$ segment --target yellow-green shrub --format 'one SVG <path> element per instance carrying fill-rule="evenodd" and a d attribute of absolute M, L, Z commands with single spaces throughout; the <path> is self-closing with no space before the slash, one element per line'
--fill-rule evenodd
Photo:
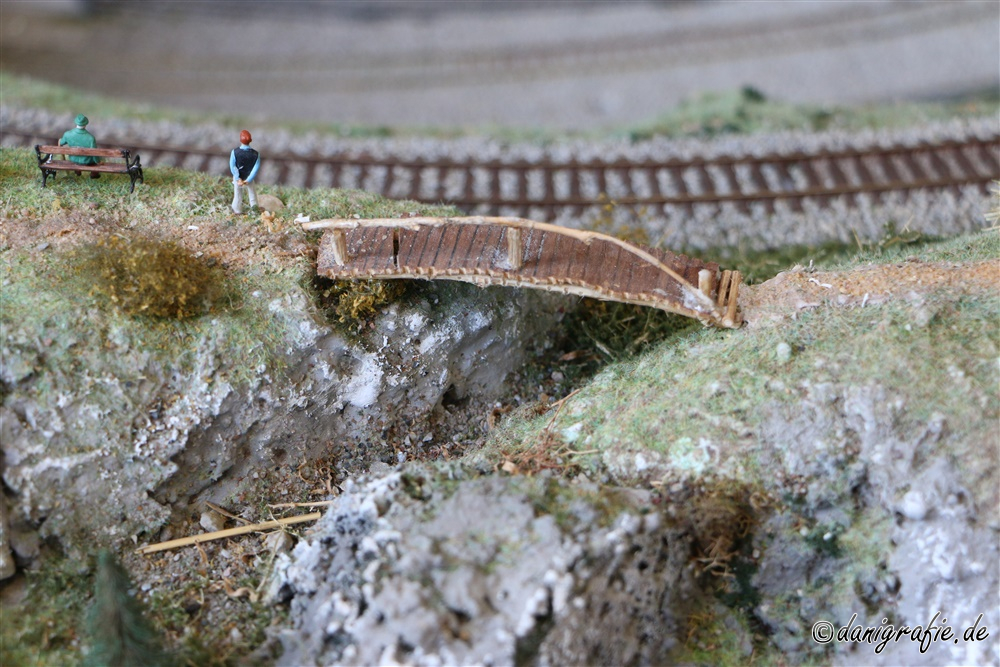
<path fill-rule="evenodd" d="M 94 282 L 90 292 L 106 299 L 125 314 L 157 318 L 184 319 L 200 315 L 209 310 L 215 297 L 219 294 L 223 278 L 222 271 L 174 242 L 140 236 L 128 239 L 114 234 L 77 251 L 77 269 L 82 277 Z"/>

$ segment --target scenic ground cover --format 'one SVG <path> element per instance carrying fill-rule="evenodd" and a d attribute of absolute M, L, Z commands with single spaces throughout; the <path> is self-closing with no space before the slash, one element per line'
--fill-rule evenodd
<path fill-rule="evenodd" d="M 2 405 L 7 563 L 17 567 L 3 589 L 3 662 L 60 665 L 94 655 L 102 640 L 85 623 L 98 580 L 115 581 L 99 551 L 106 547 L 123 563 L 151 627 L 149 639 L 180 663 L 294 662 L 657 662 L 786 664 L 960 662 L 989 665 L 998 659 L 997 637 L 919 652 L 913 642 L 894 644 L 877 658 L 870 647 L 817 643 L 809 633 L 816 621 L 926 624 L 931 604 L 945 605 L 956 628 L 983 614 L 990 631 L 997 627 L 998 383 L 1000 236 L 983 214 L 982 231 L 951 239 L 905 233 L 902 221 L 886 221 L 885 235 L 844 246 L 780 248 L 759 254 L 723 247 L 705 252 L 752 277 L 740 300 L 746 327 L 722 332 L 661 314 L 516 290 L 443 284 L 345 286 L 314 279 L 316 233 L 305 233 L 294 219 L 456 214 L 448 207 L 385 200 L 361 191 L 261 189 L 283 205 L 256 216 L 234 216 L 227 208 L 232 189 L 222 176 L 155 168 L 131 195 L 121 179 L 62 176 L 42 190 L 33 151 L 5 147 L 0 156 L 0 260 L 2 264 Z M 138 546 L 300 511 L 280 504 L 328 501 L 322 522 L 142 556 Z M 64 90 L 51 103 L 72 108 L 95 101 Z M 611 638 L 605 628 L 616 616 L 628 619 Z"/>

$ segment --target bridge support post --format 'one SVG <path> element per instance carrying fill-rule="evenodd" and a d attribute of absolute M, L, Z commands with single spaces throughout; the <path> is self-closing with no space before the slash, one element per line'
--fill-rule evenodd
<path fill-rule="evenodd" d="M 521 241 L 521 229 L 514 227 L 507 227 L 506 232 L 508 251 L 508 262 L 512 270 L 519 270 L 523 264 L 523 253 Z"/>
<path fill-rule="evenodd" d="M 723 319 L 724 326 L 731 327 L 738 324 L 737 319 L 738 295 L 740 284 L 742 280 L 742 274 L 738 271 L 726 272 L 730 273 L 725 301 L 719 300 L 719 306 L 726 305 L 726 313 Z M 720 287 L 720 299 L 722 299 L 722 292 Z"/>
<path fill-rule="evenodd" d="M 335 263 L 339 266 L 345 266 L 347 262 L 348 258 L 346 239 L 346 233 L 342 230 L 331 230 L 333 256 Z"/>
<path fill-rule="evenodd" d="M 726 300 L 730 285 L 732 274 L 732 272 L 727 270 L 722 270 L 721 277 L 718 288 L 716 303 L 721 308 L 725 306 Z"/>
<path fill-rule="evenodd" d="M 708 269 L 700 269 L 698 275 L 698 288 L 705 296 L 711 298 L 711 292 L 714 285 L 714 272 Z"/>

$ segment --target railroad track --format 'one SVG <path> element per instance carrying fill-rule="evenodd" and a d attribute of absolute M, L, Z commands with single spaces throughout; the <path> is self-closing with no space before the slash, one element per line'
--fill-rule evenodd
<path fill-rule="evenodd" d="M 949 195 L 957 201 L 972 191 L 986 197 L 990 182 L 1000 179 L 1000 134 L 954 138 L 940 141 L 871 146 L 682 159 L 537 159 L 419 159 L 352 151 L 324 155 L 264 154 L 263 182 L 307 187 L 359 188 L 397 199 L 433 203 L 450 203 L 469 214 L 513 216 L 550 222 L 578 219 L 607 206 L 643 212 L 647 217 L 668 216 L 685 219 L 705 219 L 724 210 L 729 216 L 768 216 L 780 208 L 784 212 L 801 213 L 833 206 L 844 209 L 875 206 L 883 197 L 900 204 L 915 194 Z M 228 176 L 228 148 L 198 148 L 142 145 L 124 142 L 141 155 L 144 166 L 169 166 Z M 9 128 L 0 131 L 0 146 L 55 142 L 55 138 Z M 119 138 L 105 137 L 105 143 L 123 143 Z"/>

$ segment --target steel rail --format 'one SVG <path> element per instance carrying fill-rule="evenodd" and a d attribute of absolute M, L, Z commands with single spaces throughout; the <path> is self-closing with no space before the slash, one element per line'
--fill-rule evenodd
<path fill-rule="evenodd" d="M 543 210 L 553 220 L 562 208 L 576 210 L 609 204 L 634 207 L 644 206 L 747 205 L 756 202 L 801 201 L 812 197 L 824 203 L 833 198 L 959 188 L 973 185 L 983 190 L 1000 177 L 1000 135 L 926 143 L 761 154 L 729 155 L 675 159 L 529 161 L 525 160 L 417 159 L 343 152 L 325 156 L 288 154 L 266 156 L 278 184 L 299 184 L 308 187 L 344 187 L 346 170 L 355 170 L 354 184 L 387 196 L 433 203 L 449 203 L 466 210 Z M 146 167 L 158 165 L 182 166 L 194 163 L 196 171 L 224 171 L 226 149 L 144 145 L 125 142 L 142 156 Z M 51 142 L 53 138 L 8 127 L 0 131 L 0 143 L 26 145 Z M 651 193 L 636 194 L 632 175 L 645 180 Z M 542 194 L 529 195 L 528 179 L 542 179 Z M 597 182 L 597 195 L 584 194 L 582 182 L 587 179 Z M 608 180 L 617 173 L 621 195 L 609 194 Z M 460 194 L 444 182 L 456 174 L 462 185 Z M 556 175 L 568 182 L 565 194 L 556 193 Z M 385 171 L 380 182 L 366 184 L 375 170 Z M 674 192 L 661 192 L 660 176 L 673 185 Z M 400 192 L 395 183 L 408 174 L 410 182 Z M 320 184 L 317 173 L 322 167 L 329 172 Z M 741 184 L 737 171 L 745 172 Z M 124 143 L 110 136 L 107 141 Z M 688 181 L 698 185 L 693 192 Z"/>

